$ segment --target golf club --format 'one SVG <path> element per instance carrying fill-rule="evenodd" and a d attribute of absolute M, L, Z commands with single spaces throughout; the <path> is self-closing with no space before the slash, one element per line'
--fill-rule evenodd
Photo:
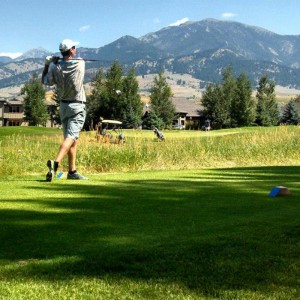
<path fill-rule="evenodd" d="M 91 59 L 77 58 L 72 58 L 72 60 L 76 60 L 91 61 L 100 61 L 102 60 L 95 59 Z M 60 57 L 56 57 L 59 59 L 57 60 L 61 60 L 64 58 Z"/>

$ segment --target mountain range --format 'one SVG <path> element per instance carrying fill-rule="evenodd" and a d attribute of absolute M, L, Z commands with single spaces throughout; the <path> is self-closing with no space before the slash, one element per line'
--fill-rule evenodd
<path fill-rule="evenodd" d="M 115 60 L 119 60 L 125 72 L 134 67 L 137 75 L 144 75 L 166 70 L 176 73 L 189 74 L 201 81 L 202 87 L 211 82 L 219 82 L 222 78 L 222 71 L 231 64 L 233 72 L 236 77 L 243 72 L 247 74 L 255 87 L 260 77 L 265 74 L 278 85 L 300 89 L 300 35 L 280 35 L 259 27 L 230 21 L 222 21 L 214 19 L 207 19 L 196 22 L 187 22 L 178 26 L 170 26 L 138 38 L 130 36 L 124 36 L 109 44 L 99 48 L 78 48 L 77 55 L 83 58 L 100 60 L 96 62 L 87 62 L 86 67 L 86 77 L 84 81 L 88 82 L 92 79 L 99 68 L 108 68 Z M 6 57 L 0 57 L 0 88 L 23 84 L 36 72 L 41 73 L 45 56 L 52 53 L 42 48 L 29 50 L 20 57 L 13 59 Z"/>

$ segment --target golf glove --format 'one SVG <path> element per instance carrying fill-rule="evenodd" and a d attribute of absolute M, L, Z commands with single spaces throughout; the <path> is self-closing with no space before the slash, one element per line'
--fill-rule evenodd
<path fill-rule="evenodd" d="M 59 57 L 55 56 L 50 56 L 52 55 L 48 56 L 45 58 L 45 65 L 50 65 L 51 61 L 52 62 L 55 64 L 57 64 L 59 59 Z"/>

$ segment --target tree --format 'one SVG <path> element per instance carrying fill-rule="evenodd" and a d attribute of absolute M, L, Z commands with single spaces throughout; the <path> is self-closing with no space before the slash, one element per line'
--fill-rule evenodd
<path fill-rule="evenodd" d="M 170 86 L 167 83 L 166 79 L 160 71 L 158 75 L 159 76 L 155 76 L 152 88 L 150 90 L 150 96 L 151 108 L 155 113 L 163 122 L 165 127 L 170 127 L 174 118 L 175 112 L 175 107 L 170 98 L 173 96 Z"/>
<path fill-rule="evenodd" d="M 55 86 L 53 90 L 53 94 L 51 98 L 51 99 L 54 103 L 54 104 L 49 106 L 48 108 L 50 117 L 51 125 L 52 128 L 54 124 L 61 124 L 59 109 L 59 102 L 57 94 L 57 90 Z"/>
<path fill-rule="evenodd" d="M 209 85 L 208 85 L 204 93 L 203 94 L 202 100 L 202 104 L 204 108 L 204 112 L 205 116 L 211 120 L 212 126 L 214 128 L 219 129 L 223 127 L 224 125 L 224 119 L 228 118 L 228 112 L 223 110 L 222 101 L 223 93 L 222 86 L 219 84 L 211 84 Z"/>
<path fill-rule="evenodd" d="M 45 90 L 43 85 L 35 73 L 32 78 L 27 82 L 21 90 L 21 94 L 24 95 L 24 108 L 25 120 L 29 121 L 29 125 L 37 126 L 41 125 L 45 126 L 47 119 L 48 121 L 49 115 L 47 110 L 47 106 L 45 103 Z"/>
<path fill-rule="evenodd" d="M 275 98 L 275 84 L 272 80 L 271 82 L 266 75 L 265 75 L 260 78 L 256 96 L 257 100 L 257 114 L 256 121 L 258 125 L 264 126 L 268 126 L 277 125 L 279 121 L 280 115 L 279 108 Z"/>
<path fill-rule="evenodd" d="M 213 128 L 221 128 L 235 126 L 237 125 L 237 121 L 235 117 L 238 113 L 233 110 L 237 101 L 237 81 L 233 78 L 232 73 L 232 68 L 229 66 L 223 73 L 223 80 L 221 84 L 213 84 L 209 85 L 203 95 L 202 100 L 202 104 L 204 107 L 204 111 L 207 118 L 211 119 Z"/>
<path fill-rule="evenodd" d="M 116 119 L 122 121 L 125 127 L 130 128 L 136 127 L 141 121 L 142 105 L 138 91 L 138 83 L 135 74 L 134 69 L 130 69 L 128 76 L 123 76 L 123 71 L 120 62 L 115 61 L 105 75 L 101 68 L 92 81 L 92 88 L 91 95 L 88 96 L 87 101 L 87 121 L 90 128 L 99 121 L 99 117 L 103 117 L 109 119 Z"/>
<path fill-rule="evenodd" d="M 296 101 L 292 99 L 292 100 L 289 101 L 283 113 L 281 120 L 281 122 L 291 125 L 298 125 L 300 121 L 300 114 L 296 106 Z"/>
<path fill-rule="evenodd" d="M 130 128 L 137 128 L 139 123 L 141 123 L 141 120 L 143 105 L 141 101 L 140 96 L 138 92 L 139 87 L 136 78 L 134 69 L 132 68 L 127 76 L 123 80 L 123 89 L 125 108 L 123 112 L 123 118 L 122 116 L 123 122 L 125 127 Z"/>
<path fill-rule="evenodd" d="M 147 111 L 143 117 L 142 119 L 144 128 L 148 129 L 152 129 L 155 127 L 159 129 L 163 128 L 164 127 L 164 123 L 161 118 L 160 119 L 154 111 Z"/>
<path fill-rule="evenodd" d="M 300 95 L 298 95 L 293 99 L 295 102 L 296 103 L 300 103 Z"/>
<path fill-rule="evenodd" d="M 107 94 L 106 89 L 105 83 L 106 81 L 104 73 L 102 69 L 99 69 L 94 77 L 91 82 L 91 93 L 87 98 L 87 115 L 86 122 L 88 125 L 87 127 L 90 129 L 94 129 L 94 124 L 97 124 L 101 115 L 101 112 L 103 112 L 103 108 L 102 107 L 104 102 L 103 99 L 108 97 L 104 96 Z"/>
<path fill-rule="evenodd" d="M 245 73 L 241 73 L 237 79 L 236 84 L 237 88 L 236 91 L 236 95 L 233 101 L 232 106 L 232 116 L 233 122 L 238 126 L 251 126 L 255 121 L 255 102 L 252 96 L 252 86 L 250 81 Z"/>
<path fill-rule="evenodd" d="M 123 77 L 123 72 L 121 64 L 116 60 L 112 65 L 108 71 L 106 75 L 106 87 L 107 97 L 100 99 L 106 102 L 103 108 L 105 108 L 104 115 L 113 119 L 121 119 L 123 115 L 123 112 L 126 106 L 123 91 L 123 82 L 122 75 Z"/>
<path fill-rule="evenodd" d="M 225 127 L 230 127 L 236 123 L 234 119 L 232 117 L 232 106 L 237 94 L 237 84 L 235 79 L 233 78 L 232 73 L 232 68 L 230 65 L 223 73 L 222 94 L 222 96 L 220 100 L 222 105 L 223 125 Z"/>

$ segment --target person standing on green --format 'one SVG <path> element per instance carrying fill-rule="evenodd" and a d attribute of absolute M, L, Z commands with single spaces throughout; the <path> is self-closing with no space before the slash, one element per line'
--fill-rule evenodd
<path fill-rule="evenodd" d="M 66 154 L 68 157 L 68 169 L 67 179 L 84 180 L 89 179 L 79 174 L 76 169 L 76 161 L 77 145 L 79 134 L 83 127 L 86 116 L 86 97 L 83 85 L 85 70 L 85 61 L 81 59 L 73 59 L 76 55 L 76 47 L 79 43 L 65 38 L 59 45 L 59 49 L 62 55 L 62 60 L 54 56 L 47 56 L 45 60 L 45 64 L 42 76 L 42 81 L 45 85 L 56 86 L 57 98 L 60 104 L 60 116 L 63 132 L 64 139 L 54 160 L 48 160 L 47 163 L 48 171 L 46 175 L 46 181 L 51 182 L 55 176 L 58 168 Z"/>

